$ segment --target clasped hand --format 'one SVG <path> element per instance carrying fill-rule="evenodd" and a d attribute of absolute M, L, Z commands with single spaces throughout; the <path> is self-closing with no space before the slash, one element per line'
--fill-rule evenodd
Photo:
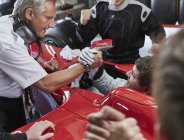
<path fill-rule="evenodd" d="M 86 65 L 90 65 L 91 68 L 96 68 L 101 66 L 103 62 L 102 55 L 103 54 L 99 51 L 95 49 L 90 49 L 89 47 L 85 47 L 87 48 L 84 48 L 81 52 L 79 56 L 79 59 L 78 59 L 81 64 L 85 66 Z"/>
<path fill-rule="evenodd" d="M 137 125 L 137 121 L 133 118 L 125 118 L 125 115 L 118 111 L 108 106 L 104 106 L 99 112 L 93 113 L 88 116 L 88 119 L 89 123 L 87 127 L 87 131 L 85 133 L 85 140 L 145 140 L 145 139 L 141 133 L 140 130 L 139 126 Z"/>

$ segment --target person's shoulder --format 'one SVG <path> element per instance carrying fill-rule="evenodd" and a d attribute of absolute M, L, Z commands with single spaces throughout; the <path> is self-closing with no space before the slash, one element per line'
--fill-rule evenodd
<path fill-rule="evenodd" d="M 150 9 L 148 6 L 143 3 L 136 0 L 129 0 L 129 4 L 132 5 L 142 7 L 144 9 Z"/>
<path fill-rule="evenodd" d="M 11 32 L 13 29 L 13 21 L 10 20 L 9 15 L 7 15 L 0 18 L 0 31 L 1 35 L 11 34 Z"/>
<path fill-rule="evenodd" d="M 11 20 L 10 15 L 4 15 L 6 16 L 1 16 L 0 19 L 0 24 L 5 24 L 5 23 L 9 25 L 10 24 L 11 24 L 10 18 Z"/>
<path fill-rule="evenodd" d="M 97 2 L 96 6 L 98 6 L 109 5 L 109 4 L 108 0 L 101 0 Z"/>
<path fill-rule="evenodd" d="M 97 14 L 97 13 L 101 13 L 105 11 L 105 9 L 108 9 L 109 2 L 106 0 L 101 0 L 96 3 L 98 4 L 95 4 L 91 9 L 90 8 L 91 12 L 93 18 L 96 18 Z"/>
<path fill-rule="evenodd" d="M 136 0 L 129 0 L 129 6 L 131 6 L 131 9 L 137 9 L 135 10 L 131 10 L 135 12 L 134 13 L 136 12 L 137 15 L 140 15 L 141 21 L 144 22 L 145 22 L 145 21 L 149 16 L 151 12 L 151 9 L 149 7 L 142 3 Z M 137 12 L 138 11 L 140 12 Z"/>
<path fill-rule="evenodd" d="M 4 16 L 0 18 L 0 37 L 1 35 L 0 40 L 1 47 L 4 46 L 6 45 L 3 45 L 1 44 L 5 44 L 7 45 L 6 46 L 11 45 L 13 46 L 16 41 L 18 37 L 14 32 L 13 29 L 13 25 L 12 25 L 13 23 L 9 18 L 8 16 Z"/>

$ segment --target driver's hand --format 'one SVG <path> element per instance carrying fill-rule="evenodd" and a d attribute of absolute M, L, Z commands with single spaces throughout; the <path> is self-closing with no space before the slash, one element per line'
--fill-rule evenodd
<path fill-rule="evenodd" d="M 161 45 L 157 43 L 153 43 L 151 48 L 149 49 L 149 53 L 152 55 L 154 55 L 158 53 L 161 47 Z"/>
<path fill-rule="evenodd" d="M 95 49 L 92 49 L 88 47 L 87 47 L 85 48 L 81 51 L 81 52 L 79 56 L 79 63 L 80 63 L 85 66 L 86 65 L 90 65 L 90 68 L 93 68 L 91 69 L 99 67 L 103 64 L 101 63 L 103 63 L 102 54 L 101 52 Z"/>
<path fill-rule="evenodd" d="M 86 64 L 91 65 L 93 64 L 91 63 L 94 63 L 95 54 L 99 53 L 98 52 L 96 49 L 92 49 L 89 47 L 85 47 L 87 48 L 84 48 L 81 52 L 79 56 L 79 62 L 84 65 L 88 65 Z"/>

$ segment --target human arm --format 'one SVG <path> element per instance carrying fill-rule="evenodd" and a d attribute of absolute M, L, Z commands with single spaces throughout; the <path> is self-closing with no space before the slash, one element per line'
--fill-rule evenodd
<path fill-rule="evenodd" d="M 149 53 L 151 53 L 153 55 L 157 53 L 160 49 L 161 45 L 165 40 L 166 39 L 166 35 L 165 31 L 163 27 L 159 22 L 158 20 L 152 12 L 150 12 L 150 13 L 146 20 L 145 19 L 145 23 L 144 21 L 142 25 L 142 29 L 145 33 L 145 34 L 149 36 L 152 41 L 152 45 L 149 51 Z"/>
<path fill-rule="evenodd" d="M 41 79 L 33 84 L 33 86 L 34 86 L 44 91 L 49 92 L 55 91 L 57 89 L 61 87 L 65 86 L 69 84 L 76 78 L 81 74 L 84 72 L 84 66 L 81 64 L 79 63 L 74 66 L 74 67 L 66 69 L 51 73 L 45 76 Z"/>
<path fill-rule="evenodd" d="M 99 111 L 100 112 L 90 114 L 88 118 L 89 123 L 87 127 L 87 131 L 85 133 L 85 139 L 90 140 L 133 140 L 145 140 L 143 136 L 140 132 L 140 128 L 138 127 L 137 122 L 134 118 L 125 118 L 124 114 L 110 107 L 106 106 Z"/>
<path fill-rule="evenodd" d="M 79 24 L 78 22 L 77 32 L 78 32 L 85 43 L 89 43 L 99 32 L 98 31 L 98 23 L 100 20 L 98 16 L 97 17 L 97 13 L 98 9 L 96 4 L 95 6 L 93 6 L 90 10 L 88 9 L 81 10 L 81 14 Z"/>
<path fill-rule="evenodd" d="M 103 60 L 102 59 L 102 55 L 100 52 L 96 54 L 93 54 L 93 49 L 86 48 L 82 50 L 81 54 L 85 53 L 85 55 L 80 55 L 79 60 L 80 63 L 79 63 L 74 66 L 67 69 L 51 73 L 44 77 L 40 80 L 34 84 L 34 86 L 39 88 L 45 91 L 53 91 L 59 88 L 60 87 L 67 85 L 70 83 L 80 75 L 84 72 L 84 67 L 86 64 L 90 65 L 90 68 L 95 68 L 100 66 Z M 86 58 L 89 58 L 87 57 L 90 56 L 88 61 Z M 83 60 L 80 59 L 82 58 Z"/>
<path fill-rule="evenodd" d="M 95 87 L 103 94 L 105 94 L 112 90 L 112 89 L 120 87 L 124 87 L 124 85 L 126 81 L 125 79 L 117 78 L 115 79 L 111 76 L 102 68 L 98 70 L 102 70 L 104 72 L 102 72 L 100 77 L 99 75 L 97 79 L 95 78 L 93 82 L 94 87 Z"/>
<path fill-rule="evenodd" d="M 0 48 L 2 48 L 0 52 L 0 66 L 2 71 L 6 73 L 9 77 L 18 83 L 22 88 L 26 88 L 31 85 L 33 85 L 38 88 L 44 91 L 49 92 L 55 91 L 57 89 L 69 84 L 72 81 L 82 73 L 84 72 L 84 67 L 82 64 L 78 64 L 74 67 L 70 69 L 57 71 L 52 73 L 48 74 L 43 69 L 29 54 L 26 49 L 24 45 L 16 44 L 20 46 L 14 46 L 14 44 L 0 43 Z M 95 61 L 91 67 L 91 68 L 96 67 L 98 67 L 102 62 L 102 56 L 99 54 L 94 57 Z"/>
<path fill-rule="evenodd" d="M 83 9 L 85 10 L 81 10 L 80 23 L 80 24 L 86 26 L 84 25 L 88 25 L 87 24 L 90 19 L 91 14 L 90 9 Z"/>
<path fill-rule="evenodd" d="M 149 49 L 149 53 L 152 55 L 156 55 L 159 51 L 163 45 L 162 46 L 163 42 L 164 44 L 165 38 L 162 43 L 156 44 L 158 43 L 153 43 L 151 48 Z"/>
<path fill-rule="evenodd" d="M 158 20 L 152 12 L 150 12 L 148 16 L 144 22 L 142 22 L 142 29 L 145 33 L 147 35 L 151 38 L 152 42 L 153 45 L 154 43 L 157 44 L 161 43 L 164 39 L 165 41 L 166 36 L 165 31 L 161 24 L 160 24 Z"/>

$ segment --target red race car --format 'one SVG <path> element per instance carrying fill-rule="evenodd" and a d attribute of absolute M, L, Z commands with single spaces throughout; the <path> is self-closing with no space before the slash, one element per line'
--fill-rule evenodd
<path fill-rule="evenodd" d="M 43 116 L 35 121 L 44 120 L 48 120 L 54 123 L 56 129 L 54 132 L 55 136 L 51 140 L 60 140 L 61 138 L 64 140 L 79 140 L 83 139 L 86 128 L 87 120 L 87 116 L 92 112 L 100 110 L 104 105 L 108 105 L 124 113 L 128 117 L 132 117 L 136 118 L 141 129 L 142 133 L 147 140 L 154 140 L 154 134 L 153 129 L 155 121 L 157 107 L 155 99 L 141 92 L 136 91 L 124 88 L 118 88 L 111 91 L 104 96 L 99 95 L 86 90 L 81 89 L 77 88 L 64 87 L 50 94 L 46 94 L 36 89 L 32 89 L 36 100 L 35 106 L 38 112 Z M 60 65 L 60 69 L 64 69 L 73 64 L 78 60 L 75 58 L 71 61 L 67 61 L 61 58 L 60 55 L 62 48 L 55 47 L 54 45 L 48 45 L 46 41 L 46 44 L 42 44 L 41 49 L 35 44 L 31 45 L 29 49 L 31 55 L 39 59 L 37 60 L 41 63 L 48 61 L 52 59 L 56 59 Z M 114 66 L 118 70 L 123 73 L 125 73 L 131 69 L 132 69 L 133 64 L 116 64 L 108 62 L 104 63 Z M 16 130 L 12 133 L 20 132 L 24 132 L 33 124 L 31 123 Z M 168 27 L 165 29 L 171 30 L 174 26 L 172 27 Z M 178 27 L 173 30 L 179 30 L 179 25 Z M 46 133 L 53 130 L 48 130 L 44 133 Z M 65 45 L 65 43 L 62 44 Z"/>
<path fill-rule="evenodd" d="M 144 136 L 148 140 L 153 140 L 153 125 L 155 121 L 155 112 L 157 108 L 154 98 L 140 92 L 124 88 L 118 88 L 111 91 L 104 96 L 99 95 L 95 93 L 85 90 L 77 88 L 64 87 L 56 91 L 49 95 L 35 89 L 33 90 L 36 102 L 35 105 L 36 109 L 44 116 L 35 121 L 44 120 L 49 120 L 55 124 L 55 135 L 51 140 L 61 140 L 59 139 L 68 140 L 79 140 L 83 139 L 84 134 L 86 127 L 87 121 L 87 117 L 91 112 L 95 112 L 99 110 L 105 105 L 108 105 L 124 113 L 128 117 L 133 117 L 137 119 L 139 125 Z M 42 53 L 38 53 L 39 50 L 36 45 L 31 45 L 30 49 L 30 53 L 34 56 L 40 55 L 38 61 L 43 62 L 47 61 L 51 59 L 55 59 L 59 62 L 61 70 L 76 62 L 76 60 L 70 61 L 64 60 L 59 56 L 61 49 L 50 45 L 42 44 Z M 125 72 L 133 67 L 130 65 L 123 65 L 119 66 L 114 64 L 120 71 Z M 12 133 L 21 132 L 25 132 L 32 124 L 32 123 L 16 130 Z M 47 130 L 48 132 L 53 130 Z"/>

